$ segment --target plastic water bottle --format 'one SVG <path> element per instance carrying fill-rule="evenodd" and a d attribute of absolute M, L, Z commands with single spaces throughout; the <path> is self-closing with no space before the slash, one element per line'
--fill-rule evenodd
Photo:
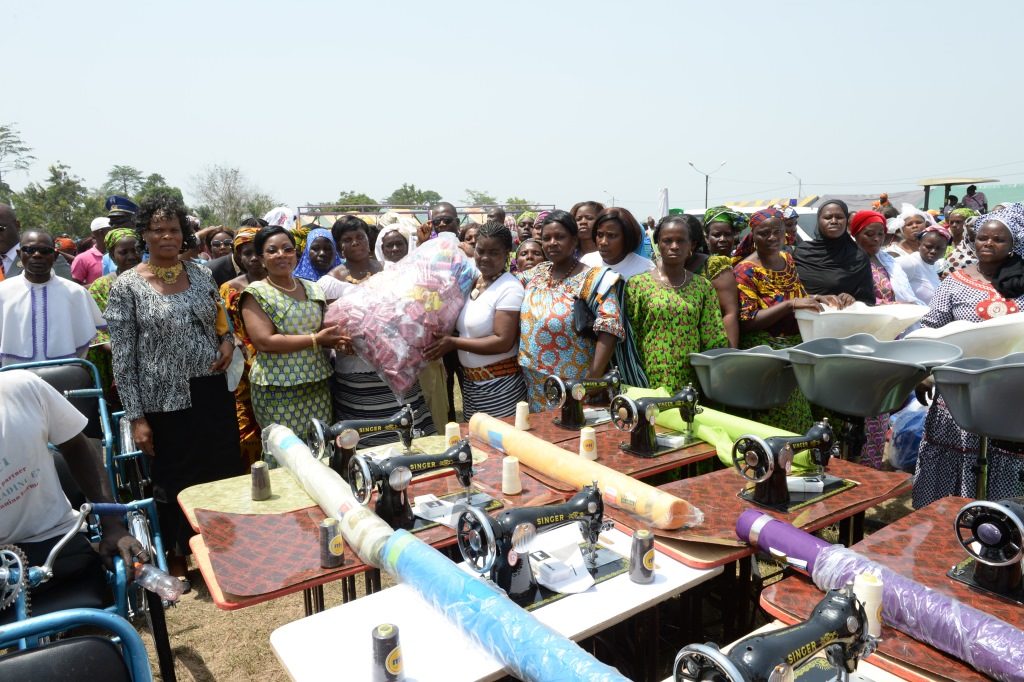
<path fill-rule="evenodd" d="M 134 566 L 135 574 L 135 581 L 145 589 L 151 591 L 167 601 L 176 602 L 184 592 L 184 583 L 153 565 L 148 563 L 135 562 Z"/>

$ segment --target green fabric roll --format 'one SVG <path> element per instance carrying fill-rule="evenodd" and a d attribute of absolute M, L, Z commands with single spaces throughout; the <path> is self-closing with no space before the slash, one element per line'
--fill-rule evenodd
<path fill-rule="evenodd" d="M 775 436 L 793 436 L 797 434 L 702 406 L 702 412 L 696 415 L 693 426 L 695 437 L 715 447 L 719 459 L 728 467 L 733 467 L 732 450 L 734 442 L 744 435 L 753 435 L 764 439 Z M 678 410 L 660 411 L 655 424 L 680 432 L 684 431 L 686 426 Z M 816 469 L 807 450 L 795 454 L 791 475 L 798 476 L 813 473 Z M 664 388 L 651 389 L 629 388 L 625 393 L 629 398 L 656 397 L 670 397 L 670 393 Z"/>

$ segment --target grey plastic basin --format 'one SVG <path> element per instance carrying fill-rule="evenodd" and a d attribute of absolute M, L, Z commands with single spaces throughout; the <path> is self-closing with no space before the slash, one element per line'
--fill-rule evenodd
<path fill-rule="evenodd" d="M 689 357 L 705 396 L 714 401 L 733 407 L 758 410 L 769 409 L 785 403 L 797 385 L 787 350 L 775 350 L 765 344 L 744 350 L 726 348 L 709 350 L 701 353 L 691 353 Z"/>
<path fill-rule="evenodd" d="M 1024 442 L 1024 420 L 1021 406 L 1024 401 L 1024 353 L 1015 353 L 993 360 L 974 358 L 963 359 L 932 369 L 935 383 L 955 421 L 967 431 L 992 438 L 1020 442 Z"/>
<path fill-rule="evenodd" d="M 842 339 L 819 339 L 801 344 L 789 349 L 789 356 L 800 389 L 811 403 L 851 416 L 868 417 L 899 408 L 920 381 L 924 379 L 933 367 L 957 360 L 962 354 L 960 349 L 949 344 L 927 340 L 879 341 L 869 334 L 858 334 Z"/>

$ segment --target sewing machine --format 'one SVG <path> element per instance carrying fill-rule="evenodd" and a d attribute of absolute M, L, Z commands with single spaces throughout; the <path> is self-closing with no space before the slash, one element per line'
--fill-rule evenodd
<path fill-rule="evenodd" d="M 867 618 L 863 606 L 853 594 L 852 583 L 841 589 L 830 590 L 816 607 L 807 621 L 784 629 L 749 637 L 737 642 L 726 655 L 713 644 L 695 644 L 686 646 L 677 654 L 673 668 L 675 682 L 780 682 L 793 680 L 815 655 L 824 650 L 826 661 L 836 669 L 838 679 L 847 680 L 849 674 L 856 671 L 858 661 L 874 652 L 878 641 L 868 634 Z"/>
<path fill-rule="evenodd" d="M 555 424 L 565 428 L 579 430 L 586 425 L 583 407 L 583 401 L 588 394 L 600 390 L 611 390 L 612 394 L 616 394 L 620 386 L 620 377 L 616 369 L 611 369 L 604 376 L 597 378 L 567 379 L 552 375 L 547 377 L 544 384 L 544 394 L 549 404 L 561 408 L 561 416 L 553 420 Z"/>
<path fill-rule="evenodd" d="M 691 383 L 671 397 L 649 397 L 634 399 L 620 394 L 612 400 L 609 408 L 613 425 L 619 430 L 631 433 L 629 444 L 620 443 L 620 449 L 644 457 L 653 457 L 665 451 L 691 445 L 698 440 L 693 435 L 692 427 L 695 416 L 703 410 L 697 405 L 699 395 Z M 677 408 L 687 426 L 681 437 L 676 437 L 676 443 L 672 445 L 659 443 L 655 429 L 655 421 L 660 411 Z"/>
<path fill-rule="evenodd" d="M 536 586 L 527 549 L 538 531 L 575 522 L 579 523 L 587 544 L 586 557 L 589 569 L 595 568 L 598 536 L 606 528 L 603 516 L 603 502 L 600 491 L 595 484 L 586 487 L 563 504 L 516 508 L 503 511 L 492 518 L 476 508 L 470 508 L 460 515 L 456 528 L 458 546 L 465 561 L 478 573 L 485 574 L 514 601 L 521 602 L 530 598 Z"/>
<path fill-rule="evenodd" d="M 381 459 L 362 454 L 356 454 L 349 460 L 347 475 L 355 496 L 361 504 L 367 505 L 374 490 L 379 491 L 374 510 L 376 514 L 393 528 L 411 529 L 414 523 L 414 515 L 409 501 L 408 490 L 413 476 L 443 468 L 452 467 L 468 498 L 473 471 L 472 454 L 469 439 L 463 439 L 442 453 L 430 454 L 397 455 Z"/>
<path fill-rule="evenodd" d="M 954 523 L 954 528 L 960 543 L 972 558 L 953 567 L 947 574 L 954 579 L 998 596 L 1024 605 L 1024 586 L 1022 582 L 1022 560 L 1024 556 L 1024 496 L 996 501 L 979 500 L 968 503 L 958 513 Z"/>
<path fill-rule="evenodd" d="M 753 502 L 767 506 L 787 505 L 790 501 L 790 491 L 787 479 L 795 453 L 804 450 L 810 450 L 813 461 L 817 467 L 822 489 L 840 479 L 823 475 L 829 460 L 838 450 L 833 432 L 827 418 L 814 424 L 803 436 L 783 437 L 779 436 L 763 439 L 753 435 L 743 435 L 734 443 L 732 454 L 734 466 L 744 478 L 756 484 L 753 493 L 749 498 Z"/>
<path fill-rule="evenodd" d="M 367 420 L 343 420 L 329 426 L 321 420 L 313 419 L 307 435 L 307 444 L 315 458 L 322 459 L 329 456 L 329 466 L 344 478 L 348 475 L 349 463 L 362 436 L 388 432 L 397 432 L 406 453 L 411 452 L 413 439 L 416 435 L 414 427 L 415 414 L 410 405 L 406 405 L 393 415 L 385 419 Z"/>

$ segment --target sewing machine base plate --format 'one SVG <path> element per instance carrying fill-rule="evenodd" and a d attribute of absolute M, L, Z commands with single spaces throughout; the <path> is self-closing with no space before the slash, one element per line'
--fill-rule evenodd
<path fill-rule="evenodd" d="M 629 568 L 629 560 L 621 555 L 598 544 L 597 546 L 596 569 L 591 569 L 596 585 L 627 572 Z M 534 586 L 534 592 L 528 600 L 518 602 L 526 611 L 532 611 L 571 595 L 554 592 L 538 584 Z M 586 555 L 586 546 L 581 542 L 581 547 Z"/>
<path fill-rule="evenodd" d="M 981 585 L 975 580 L 974 573 L 974 568 L 977 560 L 973 558 L 968 558 L 955 565 L 947 572 L 947 576 L 972 588 L 1006 601 L 1014 602 L 1024 606 L 1024 587 L 1018 589 L 1009 593 L 1003 593 L 995 591 Z"/>
<path fill-rule="evenodd" d="M 500 501 L 483 492 L 471 487 L 470 492 L 469 504 L 474 507 L 480 508 L 483 512 L 490 512 L 501 508 L 505 505 Z M 410 532 L 415 533 L 421 532 L 441 524 L 437 521 L 424 519 L 416 516 Z M 439 499 L 457 504 L 465 501 L 465 493 L 460 491 L 438 496 Z"/>
<path fill-rule="evenodd" d="M 665 454 L 691 446 L 702 441 L 692 435 L 688 436 L 682 433 L 672 432 L 673 433 L 657 434 L 657 449 L 653 452 L 649 452 L 639 449 L 634 449 L 629 441 L 621 441 L 619 445 L 621 450 L 636 456 L 646 458 L 652 459 Z"/>
<path fill-rule="evenodd" d="M 806 493 L 790 492 L 790 499 L 788 503 L 782 504 L 764 504 L 754 499 L 754 483 L 737 493 L 740 498 L 761 507 L 785 513 L 794 511 L 840 493 L 858 485 L 855 481 L 824 475 L 824 489 L 820 492 L 810 492 Z"/>
<path fill-rule="evenodd" d="M 552 423 L 561 428 L 574 431 L 579 431 L 584 426 L 589 426 L 591 427 L 606 423 L 610 421 L 610 414 L 607 408 L 585 408 L 584 413 L 584 425 L 578 426 L 564 424 L 559 417 L 554 418 Z"/>

